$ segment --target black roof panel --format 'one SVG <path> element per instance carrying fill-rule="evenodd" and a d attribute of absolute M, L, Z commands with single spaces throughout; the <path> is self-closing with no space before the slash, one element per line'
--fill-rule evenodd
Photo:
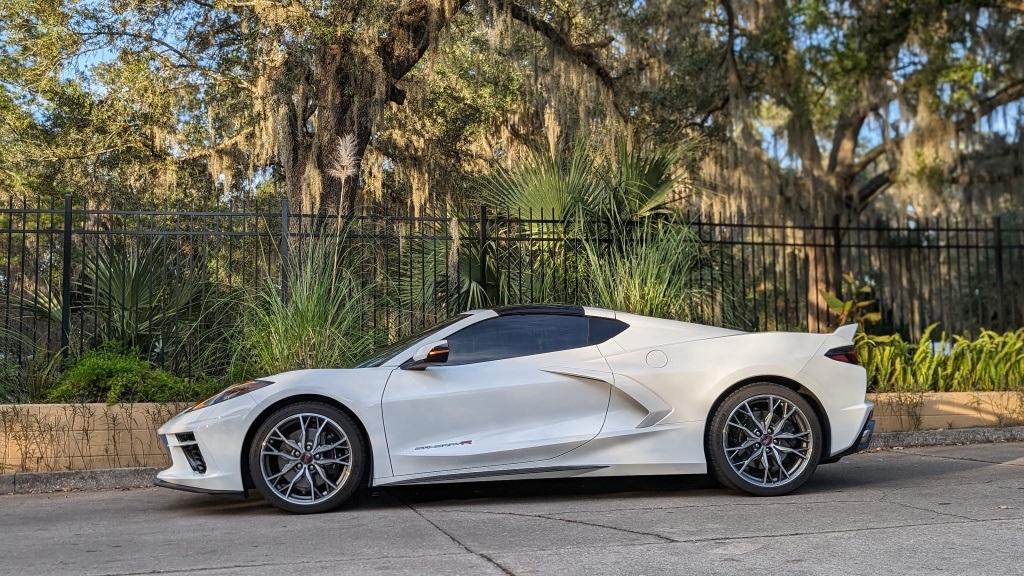
<path fill-rule="evenodd" d="M 548 304 L 538 304 L 534 305 L 516 305 L 496 307 L 492 309 L 500 316 L 511 315 L 524 315 L 543 314 L 554 315 L 577 316 L 584 316 L 584 309 L 580 306 Z"/>

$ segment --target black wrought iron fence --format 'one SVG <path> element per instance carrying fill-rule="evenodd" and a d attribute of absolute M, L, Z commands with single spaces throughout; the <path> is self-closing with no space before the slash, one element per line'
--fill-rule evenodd
<path fill-rule="evenodd" d="M 482 207 L 466 215 L 440 211 L 417 214 L 369 208 L 351 219 L 291 212 L 287 203 L 235 204 L 204 210 L 119 210 L 74 204 L 69 196 L 62 205 L 36 206 L 10 201 L 0 209 L 0 298 L 4 362 L 20 364 L 44 351 L 88 348 L 98 343 L 97 333 L 145 324 L 150 334 L 172 329 L 177 316 L 204 317 L 198 298 L 155 297 L 169 286 L 184 284 L 191 292 L 253 288 L 267 284 L 288 292 L 288 269 L 302 260 L 294 256 L 319 234 L 339 235 L 350 267 L 373 293 L 364 320 L 379 333 L 393 338 L 470 306 L 546 301 L 589 303 L 594 300 L 587 283 L 585 250 L 588 241 L 609 241 L 601 224 L 589 222 L 586 234 L 568 233 L 565 222 L 541 211 L 505 211 Z M 952 333 L 974 333 L 983 328 L 1001 330 L 1019 327 L 1024 321 L 1024 227 L 1017 219 L 899 219 L 889 222 L 841 224 L 839 220 L 802 224 L 752 220 L 742 215 L 690 214 L 683 219 L 705 246 L 699 281 L 710 293 L 710 304 L 691 320 L 727 324 L 750 330 L 824 330 L 836 320 L 826 305 L 824 292 L 842 293 L 844 272 L 871 289 L 860 297 L 876 301 L 871 309 L 882 313 L 876 331 L 896 331 L 915 339 L 931 322 Z M 188 341 L 188 334 L 179 334 L 185 363 L 207 343 Z M 159 350 L 168 345 L 159 337 L 149 344 Z M 152 268 L 147 275 L 137 274 L 143 265 Z"/>

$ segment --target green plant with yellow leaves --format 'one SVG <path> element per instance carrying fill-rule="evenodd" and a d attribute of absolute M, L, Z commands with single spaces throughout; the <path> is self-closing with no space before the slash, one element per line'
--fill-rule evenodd
<path fill-rule="evenodd" d="M 975 339 L 938 332 L 934 323 L 924 331 L 916 344 L 906 342 L 900 335 L 875 336 L 859 334 L 856 342 L 859 358 L 868 372 L 869 388 L 877 392 L 953 392 L 976 391 L 1024 391 L 1024 328 L 1003 333 L 984 330 Z"/>
<path fill-rule="evenodd" d="M 882 320 L 880 312 L 870 310 L 877 302 L 872 297 L 873 289 L 869 284 L 861 282 L 851 272 L 843 273 L 842 289 L 840 294 L 824 291 L 820 291 L 829 309 L 836 317 L 837 324 L 841 326 L 853 322 L 858 323 L 861 333 L 867 325 L 878 323 Z"/>

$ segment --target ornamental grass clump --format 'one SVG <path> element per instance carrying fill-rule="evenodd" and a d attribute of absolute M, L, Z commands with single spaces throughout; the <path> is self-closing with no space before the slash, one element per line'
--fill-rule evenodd
<path fill-rule="evenodd" d="M 683 320 L 697 320 L 707 316 L 710 311 L 712 294 L 700 280 L 702 267 L 706 265 L 702 246 L 690 227 L 666 223 L 649 227 L 624 240 L 619 247 L 607 247 L 596 241 L 588 242 L 585 248 L 589 265 L 590 305 L 663 318 Z"/>
<path fill-rule="evenodd" d="M 267 280 L 258 290 L 242 298 L 240 330 L 234 369 L 235 376 L 254 376 L 272 374 L 295 369 L 345 367 L 353 364 L 372 350 L 374 339 L 373 334 L 364 321 L 371 304 L 369 297 L 370 287 L 362 286 L 352 270 L 358 268 L 344 248 L 341 235 L 321 234 L 309 242 L 291 249 L 291 267 L 287 274 L 287 290 L 272 280 Z"/>

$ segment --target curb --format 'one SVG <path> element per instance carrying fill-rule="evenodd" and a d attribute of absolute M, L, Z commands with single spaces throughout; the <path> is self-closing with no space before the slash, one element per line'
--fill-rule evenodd
<path fill-rule="evenodd" d="M 152 486 L 159 468 L 140 467 L 75 471 L 20 473 L 0 475 L 0 494 L 31 494 L 70 491 L 123 489 Z M 1024 426 L 998 428 L 972 428 L 878 433 L 873 436 L 869 449 L 888 449 L 895 448 L 1009 442 L 1024 442 Z"/>
<path fill-rule="evenodd" d="M 953 429 L 944 429 L 878 433 L 874 435 L 870 443 L 869 449 L 881 449 L 907 447 L 914 447 L 1009 442 L 1024 442 L 1024 426 L 994 428 L 988 427 Z"/>
<path fill-rule="evenodd" d="M 0 494 L 27 494 L 70 491 L 123 489 L 152 486 L 155 477 L 159 469 L 150 467 L 139 467 L 74 471 L 19 473 L 0 476 Z"/>

